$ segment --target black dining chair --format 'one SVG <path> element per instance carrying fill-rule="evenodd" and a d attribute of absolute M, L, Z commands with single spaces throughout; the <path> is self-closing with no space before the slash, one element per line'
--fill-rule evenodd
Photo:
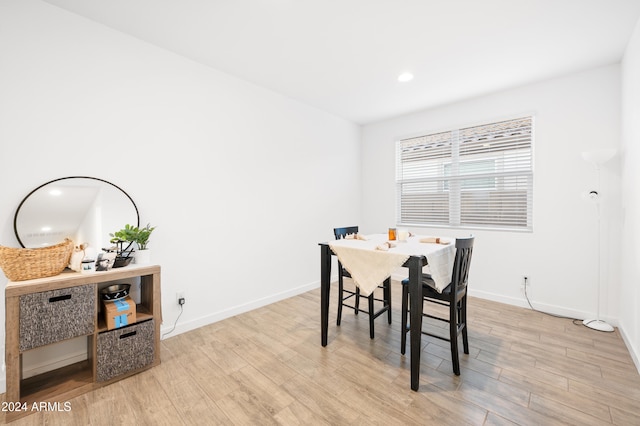
<path fill-rule="evenodd" d="M 354 310 L 356 316 L 360 311 L 369 315 L 369 320 L 370 338 L 373 339 L 375 335 L 374 324 L 374 319 L 386 312 L 388 313 L 388 322 L 390 325 L 392 321 L 391 300 L 391 281 L 388 277 L 378 288 L 382 288 L 383 294 L 383 299 L 375 297 L 375 291 L 368 296 L 366 296 L 368 300 L 368 306 L 367 310 L 360 309 L 360 289 L 356 286 L 355 290 L 344 289 L 344 278 L 352 278 L 350 274 L 342 265 L 338 260 L 338 275 L 339 287 L 338 294 L 339 298 L 338 303 L 337 326 L 341 325 L 342 312 L 343 306 Z M 349 227 L 334 228 L 335 240 L 342 239 L 351 234 L 357 234 L 359 229 L 357 225 Z M 375 306 L 376 302 L 381 302 L 382 306 L 379 310 L 375 310 Z M 353 305 L 345 303 L 353 297 Z"/>
<path fill-rule="evenodd" d="M 428 302 L 449 307 L 448 318 L 424 313 L 422 316 L 449 323 L 449 338 L 422 330 L 423 334 L 450 342 L 453 368 L 455 375 L 460 375 L 460 368 L 458 352 L 458 337 L 462 333 L 463 349 L 465 354 L 469 354 L 467 330 L 467 298 L 468 276 L 474 241 L 474 237 L 456 239 L 456 251 L 451 282 L 440 294 L 435 289 L 435 285 L 430 275 L 423 275 L 422 290 L 423 303 Z M 401 338 L 401 353 L 405 355 L 407 333 L 409 329 L 408 324 L 409 304 L 408 279 L 403 279 L 402 284 L 402 313 L 401 319 L 403 332 Z"/>

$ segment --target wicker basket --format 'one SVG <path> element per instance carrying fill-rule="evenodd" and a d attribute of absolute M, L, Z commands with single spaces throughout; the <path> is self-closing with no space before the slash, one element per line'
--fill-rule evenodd
<path fill-rule="evenodd" d="M 40 248 L 13 248 L 0 246 L 0 266 L 9 280 L 14 281 L 19 281 L 54 276 L 59 274 L 68 266 L 74 246 L 73 240 L 65 239 L 65 241 L 56 245 Z"/>

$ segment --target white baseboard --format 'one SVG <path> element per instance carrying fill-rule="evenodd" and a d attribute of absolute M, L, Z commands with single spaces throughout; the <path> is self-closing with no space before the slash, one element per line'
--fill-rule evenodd
<path fill-rule="evenodd" d="M 479 291 L 470 286 L 468 291 L 470 296 L 516 306 L 530 309 L 529 305 L 524 297 L 520 298 L 510 297 L 499 294 L 489 292 Z M 532 301 L 532 304 L 536 310 L 553 314 L 565 316 L 572 318 L 578 318 L 583 319 L 589 317 L 591 314 L 579 311 L 568 309 L 560 306 L 541 304 Z M 406 278 L 406 275 L 392 275 L 392 279 L 399 281 Z M 609 319 L 602 318 L 608 321 Z"/>
<path fill-rule="evenodd" d="M 568 308 L 556 305 L 544 304 L 531 300 L 534 309 L 538 311 L 558 315 L 565 316 L 569 318 L 581 319 L 593 318 L 593 312 L 582 311 Z M 524 297 L 519 298 L 511 297 L 489 292 L 480 291 L 471 287 L 469 289 L 469 295 L 475 297 L 530 309 L 531 308 Z M 617 318 L 603 316 L 600 318 L 615 327 L 619 327 L 619 322 Z M 393 274 L 392 279 L 400 281 L 407 276 Z"/>
<path fill-rule="evenodd" d="M 620 332 L 620 333 L 634 363 L 638 372 L 639 374 L 640 372 L 640 354 L 636 353 L 633 346 L 630 341 L 626 332 L 623 326 L 618 327 Z"/>
<path fill-rule="evenodd" d="M 185 322 L 177 324 L 174 330 L 169 333 L 166 337 L 162 337 L 162 339 L 171 337 L 226 319 L 258 308 L 298 295 L 317 288 L 320 286 L 320 282 L 316 281 L 293 289 L 260 299 L 254 300 L 244 304 L 240 305 Z M 173 327 L 173 323 L 166 323 L 161 328 L 161 336 L 170 331 Z"/>
<path fill-rule="evenodd" d="M 582 320 L 593 317 L 593 313 L 590 312 L 572 309 L 556 305 L 546 304 L 541 303 L 531 300 L 531 304 L 536 311 Z M 520 298 L 508 297 L 493 293 L 480 291 L 469 288 L 469 295 L 475 297 L 521 307 L 531 309 L 525 298 Z M 600 318 L 613 326 L 618 328 L 618 319 L 604 316 Z"/>

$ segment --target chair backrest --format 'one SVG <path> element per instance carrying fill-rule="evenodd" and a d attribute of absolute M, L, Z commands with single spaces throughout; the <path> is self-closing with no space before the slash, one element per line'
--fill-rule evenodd
<path fill-rule="evenodd" d="M 334 228 L 334 235 L 336 240 L 341 239 L 343 239 L 346 235 L 353 234 L 357 234 L 359 229 L 358 226 L 349 226 L 351 227 Z"/>
<path fill-rule="evenodd" d="M 452 278 L 452 295 L 467 287 L 468 281 L 468 277 L 474 242 L 474 237 L 469 237 L 467 238 L 460 238 L 456 239 L 456 253 L 454 263 Z"/>

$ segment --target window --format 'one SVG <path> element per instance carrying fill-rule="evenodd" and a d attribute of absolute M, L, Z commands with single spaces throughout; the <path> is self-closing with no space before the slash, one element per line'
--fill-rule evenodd
<path fill-rule="evenodd" d="M 398 222 L 404 225 L 421 225 L 521 230 L 532 231 L 532 200 L 533 178 L 532 155 L 532 116 L 517 119 L 416 137 L 399 141 L 397 145 L 397 190 Z"/>

